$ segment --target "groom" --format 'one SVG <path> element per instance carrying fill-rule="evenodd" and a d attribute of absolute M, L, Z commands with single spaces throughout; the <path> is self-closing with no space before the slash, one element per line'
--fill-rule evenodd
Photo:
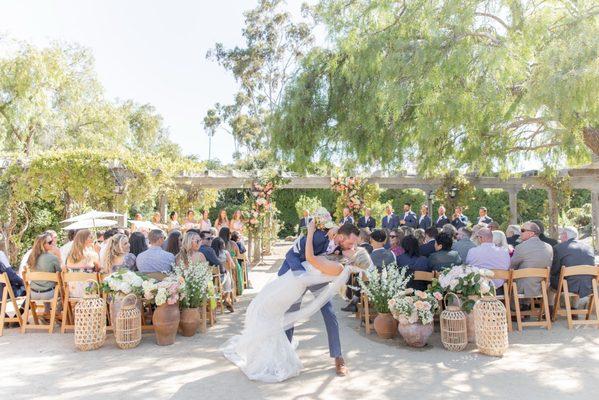
<path fill-rule="evenodd" d="M 342 251 L 354 249 L 358 240 L 359 230 L 353 225 L 349 224 L 345 224 L 337 228 L 332 228 L 328 233 L 322 230 L 317 230 L 314 234 L 313 241 L 314 255 L 331 254 L 339 247 Z M 339 335 L 338 322 L 331 303 L 329 300 L 321 309 L 327 332 L 329 346 L 330 356 L 335 358 L 336 371 L 337 375 L 342 376 L 347 375 L 348 371 L 342 356 Z M 278 273 L 279 277 L 291 269 L 292 271 L 305 270 L 301 263 L 307 260 L 305 256 L 306 241 L 306 237 L 304 236 L 297 239 L 293 246 L 287 253 L 285 259 Z M 308 287 L 311 292 L 316 293 L 329 283 L 324 283 Z M 288 312 L 292 312 L 298 310 L 301 304 L 301 299 L 291 307 Z M 285 332 L 290 341 L 292 340 L 294 329 L 293 327 Z"/>

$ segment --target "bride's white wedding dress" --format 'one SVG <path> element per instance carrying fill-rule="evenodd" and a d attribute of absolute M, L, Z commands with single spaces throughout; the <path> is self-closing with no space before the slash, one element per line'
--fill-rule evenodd
<path fill-rule="evenodd" d="M 235 364 L 252 380 L 267 382 L 279 382 L 298 375 L 302 368 L 302 364 L 292 344 L 283 331 L 299 321 L 306 319 L 317 311 L 332 298 L 347 281 L 351 268 L 346 266 L 339 276 L 324 275 L 306 261 L 303 265 L 306 271 L 289 271 L 266 285 L 254 299 L 246 311 L 244 330 L 241 335 L 236 335 L 224 344 L 221 349 L 226 357 Z M 330 282 L 317 295 L 313 300 L 303 305 L 298 311 L 287 313 L 288 309 L 302 297 L 308 286 Z"/>

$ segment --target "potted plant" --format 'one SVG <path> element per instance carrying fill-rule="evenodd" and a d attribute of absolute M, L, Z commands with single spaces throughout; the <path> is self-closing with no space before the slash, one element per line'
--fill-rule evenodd
<path fill-rule="evenodd" d="M 181 290 L 183 294 L 179 302 L 181 313 L 179 327 L 182 335 L 188 337 L 194 335 L 198 329 L 202 320 L 201 315 L 204 315 L 204 324 L 206 304 L 209 294 L 209 286 L 212 281 L 212 270 L 207 262 L 193 262 L 186 266 L 182 263 L 175 267 L 175 272 L 178 277 L 182 278 L 183 283 Z"/>
<path fill-rule="evenodd" d="M 182 288 L 184 284 L 183 278 L 179 277 L 175 274 L 170 274 L 162 281 L 148 285 L 147 289 L 153 294 L 154 302 L 157 307 L 153 314 L 152 318 L 156 339 L 158 345 L 170 345 L 174 343 L 180 320 L 180 314 L 178 302 L 183 297 Z"/>
<path fill-rule="evenodd" d="M 365 278 L 358 278 L 361 288 L 372 303 L 377 315 L 374 321 L 374 328 L 378 335 L 383 338 L 393 338 L 397 333 L 397 322 L 391 315 L 388 302 L 399 292 L 405 289 L 410 277 L 406 277 L 406 267 L 400 270 L 395 263 L 383 267 L 380 273 L 374 267 L 365 271 Z"/>
<path fill-rule="evenodd" d="M 115 323 L 117 315 L 120 310 L 124 297 L 131 293 L 138 297 L 137 306 L 142 314 L 142 297 L 149 302 L 153 299 L 153 294 L 144 288 L 148 285 L 153 285 L 154 280 L 143 275 L 129 270 L 130 269 L 123 268 L 103 278 L 101 288 L 102 292 L 107 295 L 107 299 L 110 306 L 110 315 L 111 323 Z"/>
<path fill-rule="evenodd" d="M 492 284 L 490 280 L 493 276 L 493 272 L 486 269 L 474 267 L 467 265 L 460 265 L 447 268 L 441 272 L 438 278 L 433 279 L 431 290 L 435 293 L 439 293 L 439 298 L 442 298 L 446 293 L 450 292 L 455 294 L 460 298 L 462 305 L 462 309 L 466 314 L 467 319 L 468 339 L 469 342 L 474 342 L 475 338 L 473 307 L 477 300 L 484 296 L 492 293 Z"/>
<path fill-rule="evenodd" d="M 433 323 L 434 315 L 438 308 L 438 301 L 432 292 L 416 290 L 409 288 L 399 292 L 395 297 L 389 300 L 389 308 L 394 318 L 398 320 L 398 331 L 408 345 L 414 347 L 422 347 L 426 345 L 428 339 L 433 331 Z"/>

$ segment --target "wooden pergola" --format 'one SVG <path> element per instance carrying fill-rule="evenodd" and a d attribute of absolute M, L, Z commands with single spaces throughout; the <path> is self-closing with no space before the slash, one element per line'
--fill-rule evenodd
<path fill-rule="evenodd" d="M 550 210 L 556 210 L 556 195 L 544 182 L 534 170 L 516 177 L 505 180 L 495 177 L 467 176 L 468 180 L 477 188 L 486 189 L 499 189 L 507 191 L 509 199 L 510 224 L 516 224 L 518 220 L 517 197 L 519 191 L 525 189 L 543 189 L 548 191 L 548 205 Z M 207 170 L 203 174 L 183 175 L 176 178 L 177 183 L 184 188 L 222 189 L 249 188 L 257 175 L 250 171 L 230 171 L 224 172 Z M 589 189 L 591 194 L 594 247 L 599 251 L 599 160 L 591 164 L 581 168 L 562 170 L 562 174 L 570 177 L 570 184 L 573 189 Z M 433 192 L 443 184 L 441 179 L 423 179 L 414 175 L 388 176 L 376 173 L 367 178 L 369 183 L 378 184 L 381 188 L 392 189 L 419 189 L 427 193 Z M 331 176 L 299 175 L 283 171 L 282 175 L 288 182 L 280 187 L 291 189 L 322 189 L 330 188 Z M 557 212 L 552 212 L 550 216 L 550 223 L 548 227 L 548 234 L 554 237 L 557 235 Z M 160 211 L 164 219 L 167 209 L 166 199 L 162 198 L 160 202 Z M 432 211 L 432 200 L 427 196 L 429 207 Z"/>

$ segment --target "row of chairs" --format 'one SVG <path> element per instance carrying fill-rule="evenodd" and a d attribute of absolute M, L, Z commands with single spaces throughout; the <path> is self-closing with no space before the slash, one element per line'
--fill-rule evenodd
<path fill-rule="evenodd" d="M 60 317 L 61 333 L 69 329 L 74 329 L 74 308 L 80 298 L 71 296 L 71 284 L 84 283 L 91 280 L 101 284 L 104 276 L 98 273 L 76 272 L 58 272 L 54 273 L 33 271 L 24 271 L 23 280 L 25 284 L 25 296 L 16 297 L 13 291 L 7 273 L 0 274 L 0 283 L 4 288 L 2 295 L 0 307 L 0 336 L 2 336 L 5 323 L 18 323 L 23 333 L 29 330 L 46 330 L 52 334 L 56 323 Z M 32 298 L 31 281 L 49 281 L 55 283 L 54 295 L 49 300 L 37 300 Z M 223 314 L 224 308 L 220 275 L 217 266 L 213 270 L 213 279 L 217 308 Z M 149 306 L 145 304 L 142 325 L 143 330 L 153 330 L 152 326 L 144 321 L 150 320 L 151 311 Z M 212 327 L 216 322 L 216 311 L 207 304 L 207 312 L 208 322 Z M 167 275 L 160 273 L 150 273 L 145 275 L 160 281 Z M 112 330 L 112 324 L 108 311 L 108 330 Z M 59 300 L 62 305 L 62 311 L 59 318 L 58 310 Z M 45 309 L 48 304 L 49 312 L 40 313 L 40 307 Z M 236 276 L 234 276 L 233 291 L 236 287 Z M 42 319 L 46 319 L 48 323 L 42 323 Z M 245 267 L 243 275 L 247 274 Z"/>
<path fill-rule="evenodd" d="M 575 325 L 595 325 L 599 327 L 599 306 L 597 302 L 599 295 L 598 289 L 599 273 L 599 266 L 590 266 L 561 267 L 558 289 L 555 295 L 553 313 L 550 313 L 548 292 L 549 288 L 550 268 L 531 268 L 515 270 L 493 270 L 495 279 L 504 279 L 503 294 L 496 296 L 506 307 L 507 324 L 509 332 L 513 332 L 512 318 L 516 319 L 518 331 L 522 332 L 522 327 L 533 326 L 539 326 L 551 329 L 552 320 L 556 320 L 558 316 L 566 316 L 569 330 Z M 590 296 L 587 308 L 583 310 L 572 310 L 571 299 L 579 295 L 569 292 L 567 277 L 584 276 L 591 278 L 593 292 Z M 370 304 L 366 295 L 362 293 L 357 318 L 364 323 L 367 335 L 371 330 L 371 321 L 374 316 L 370 309 Z M 541 294 L 537 296 L 527 296 L 519 292 L 518 281 L 526 278 L 538 279 L 540 283 Z M 438 276 L 438 272 L 415 271 L 413 281 L 432 282 L 433 278 Z M 529 310 L 521 311 L 521 301 L 527 301 L 530 306 Z M 573 319 L 573 315 L 586 317 L 584 320 Z M 527 317 L 536 317 L 535 321 L 523 319 Z M 593 308 L 596 319 L 589 319 L 593 314 Z M 564 302 L 564 308 L 560 307 L 562 298 Z"/>

